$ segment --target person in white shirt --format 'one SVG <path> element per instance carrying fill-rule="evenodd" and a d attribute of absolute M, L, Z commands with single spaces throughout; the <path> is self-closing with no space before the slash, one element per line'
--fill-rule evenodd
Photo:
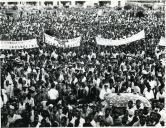
<path fill-rule="evenodd" d="M 29 103 L 29 106 L 30 104 L 33 108 L 35 106 L 34 102 L 34 98 L 31 97 L 31 94 L 28 93 L 26 98 L 24 102 L 25 104 L 28 103 Z"/>
<path fill-rule="evenodd" d="M 133 117 L 134 115 L 134 113 L 136 109 L 137 108 L 133 106 L 133 101 L 131 99 L 128 103 L 127 108 L 127 112 L 128 110 L 129 117 Z"/>
<path fill-rule="evenodd" d="M 13 91 L 13 84 L 11 83 L 7 80 L 6 79 L 4 86 L 5 91 L 6 89 L 6 95 L 9 97 L 7 98 L 11 98 Z"/>
<path fill-rule="evenodd" d="M 164 86 L 163 88 L 159 88 L 159 92 L 157 92 L 156 98 L 157 100 L 161 99 L 165 99 L 166 96 L 166 92 L 164 90 Z"/>
<path fill-rule="evenodd" d="M 55 84 L 53 82 L 51 85 L 51 88 L 48 92 L 48 96 L 50 100 L 50 103 L 53 104 L 57 103 L 59 101 L 57 101 L 59 96 L 59 92 L 55 89 Z"/>
<path fill-rule="evenodd" d="M 84 122 L 85 124 L 85 119 L 81 117 L 81 113 L 79 111 L 75 113 L 77 114 L 73 117 L 75 118 L 72 118 L 71 123 L 76 127 L 83 127 Z"/>
<path fill-rule="evenodd" d="M 107 84 L 109 83 L 105 84 L 103 88 L 101 89 L 99 97 L 101 100 L 104 100 L 105 95 L 112 93 L 111 89 L 109 88 L 109 84 Z"/>
<path fill-rule="evenodd" d="M 144 91 L 144 96 L 149 100 L 153 99 L 154 97 L 154 93 L 152 89 L 151 91 L 151 87 L 147 87 L 149 88 L 145 88 Z"/>
<path fill-rule="evenodd" d="M 157 82 L 153 76 L 150 82 L 149 80 L 149 85 L 151 86 L 151 90 L 152 89 L 157 86 Z"/>
<path fill-rule="evenodd" d="M 1 97 L 4 104 L 6 104 L 9 99 L 8 98 L 6 92 L 6 90 L 1 88 Z M 3 98 L 2 99 L 2 97 L 3 97 Z"/>

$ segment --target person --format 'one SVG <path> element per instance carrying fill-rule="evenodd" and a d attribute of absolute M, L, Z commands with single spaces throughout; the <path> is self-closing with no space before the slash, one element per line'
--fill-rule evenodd
<path fill-rule="evenodd" d="M 161 118 L 160 119 L 160 123 L 164 122 L 162 123 L 164 123 L 165 118 L 166 120 L 166 116 L 164 112 L 165 111 L 164 104 L 163 103 L 159 103 L 159 109 L 158 114 L 160 114 Z"/>
<path fill-rule="evenodd" d="M 34 98 L 30 96 L 32 95 L 29 93 L 28 93 L 26 98 L 24 102 L 26 104 L 27 103 L 32 107 L 36 106 L 35 105 L 34 102 Z"/>
<path fill-rule="evenodd" d="M 9 114 L 7 118 L 8 122 L 7 120 L 7 125 L 8 127 L 16 121 L 16 120 L 21 119 L 21 116 L 15 113 L 14 110 L 14 106 L 11 106 L 10 104 L 10 109 Z"/>
<path fill-rule="evenodd" d="M 144 107 L 144 106 L 139 99 L 137 100 L 136 101 L 136 110 L 143 109 Z"/>
<path fill-rule="evenodd" d="M 149 100 L 154 99 L 154 93 L 150 86 L 144 89 L 144 93 L 145 97 Z"/>
<path fill-rule="evenodd" d="M 89 98 L 90 102 L 97 101 L 99 100 L 99 95 L 100 91 L 98 87 L 97 88 L 97 84 L 90 83 L 89 87 L 90 85 L 89 89 L 90 87 L 89 92 Z"/>
<path fill-rule="evenodd" d="M 109 84 L 107 83 L 105 84 L 104 84 L 103 88 L 101 90 L 99 95 L 100 99 L 100 100 L 104 100 L 104 97 L 108 94 L 112 93 L 112 92 L 109 88 Z"/>
<path fill-rule="evenodd" d="M 127 108 L 127 112 L 128 110 L 129 117 L 133 117 L 134 115 L 134 111 L 135 113 L 136 108 L 135 108 L 132 100 L 131 99 L 128 103 Z"/>
<path fill-rule="evenodd" d="M 51 84 L 51 88 L 48 92 L 49 102 L 51 104 L 56 104 L 58 101 L 59 96 L 59 92 L 55 89 L 55 84 L 53 83 Z"/>
<path fill-rule="evenodd" d="M 164 100 L 166 95 L 164 88 L 165 87 L 161 87 L 160 85 L 159 90 L 156 95 L 156 98 L 157 100 L 161 100 L 162 102 L 166 101 Z"/>
<path fill-rule="evenodd" d="M 85 124 L 84 122 L 83 127 L 93 127 L 91 123 L 89 122 L 91 122 L 89 117 L 86 117 L 85 120 Z"/>
<path fill-rule="evenodd" d="M 139 126 L 146 126 L 146 118 L 143 114 L 142 116 L 139 116 Z"/>
<path fill-rule="evenodd" d="M 106 108 L 105 113 L 104 120 L 103 118 L 105 126 L 112 126 L 113 124 L 113 119 L 110 114 L 112 114 L 109 112 L 111 112 L 110 108 Z"/>

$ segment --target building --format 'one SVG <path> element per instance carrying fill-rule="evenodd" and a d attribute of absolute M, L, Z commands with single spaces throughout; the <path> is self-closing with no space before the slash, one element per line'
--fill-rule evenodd
<path fill-rule="evenodd" d="M 159 9 L 164 10 L 165 6 L 164 8 L 165 4 L 165 2 L 166 0 L 127 0 L 126 3 L 128 3 L 140 5 L 150 5 L 155 9 L 161 8 Z"/>
<path fill-rule="evenodd" d="M 77 7 L 85 6 L 83 7 L 92 6 L 98 5 L 100 6 L 104 6 L 117 7 L 115 6 L 123 7 L 125 5 L 126 1 L 127 0 L 0 0 L 0 4 L 3 5 L 7 6 L 11 6 L 15 5 L 20 6 L 30 5 L 33 6 L 53 6 L 64 7 L 62 6 L 74 7 L 79 6 Z"/>

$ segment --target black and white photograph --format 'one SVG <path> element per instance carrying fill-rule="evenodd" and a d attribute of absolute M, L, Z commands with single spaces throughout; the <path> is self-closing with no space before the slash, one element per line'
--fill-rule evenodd
<path fill-rule="evenodd" d="M 165 79 L 166 51 L 166 36 L 165 24 L 166 0 L 0 0 L 0 79 L 1 89 L 0 93 L 1 123 L 1 128 L 28 127 L 38 128 L 41 127 L 149 127 L 166 127 L 166 113 L 165 104 L 166 92 L 165 87 L 166 83 Z"/>

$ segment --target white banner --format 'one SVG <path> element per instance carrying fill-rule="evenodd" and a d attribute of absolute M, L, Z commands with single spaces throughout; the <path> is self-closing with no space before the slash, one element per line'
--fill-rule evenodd
<path fill-rule="evenodd" d="M 145 33 L 143 29 L 142 31 L 130 37 L 125 39 L 115 40 L 107 39 L 99 37 L 96 37 L 96 40 L 98 45 L 113 46 L 117 46 L 127 44 L 141 39 L 145 38 Z"/>
<path fill-rule="evenodd" d="M 10 49 L 29 49 L 38 47 L 37 40 L 36 39 L 32 39 L 30 40 L 16 41 L 0 41 L 0 49 L 7 49 L 5 50 Z"/>
<path fill-rule="evenodd" d="M 79 47 L 80 45 L 80 43 L 81 37 L 79 37 L 71 39 L 65 40 L 60 40 L 56 38 L 49 35 L 45 34 L 45 41 L 47 44 L 52 45 L 58 47 Z"/>
<path fill-rule="evenodd" d="M 166 46 L 166 39 L 163 37 L 161 37 L 159 44 L 161 46 Z"/>

